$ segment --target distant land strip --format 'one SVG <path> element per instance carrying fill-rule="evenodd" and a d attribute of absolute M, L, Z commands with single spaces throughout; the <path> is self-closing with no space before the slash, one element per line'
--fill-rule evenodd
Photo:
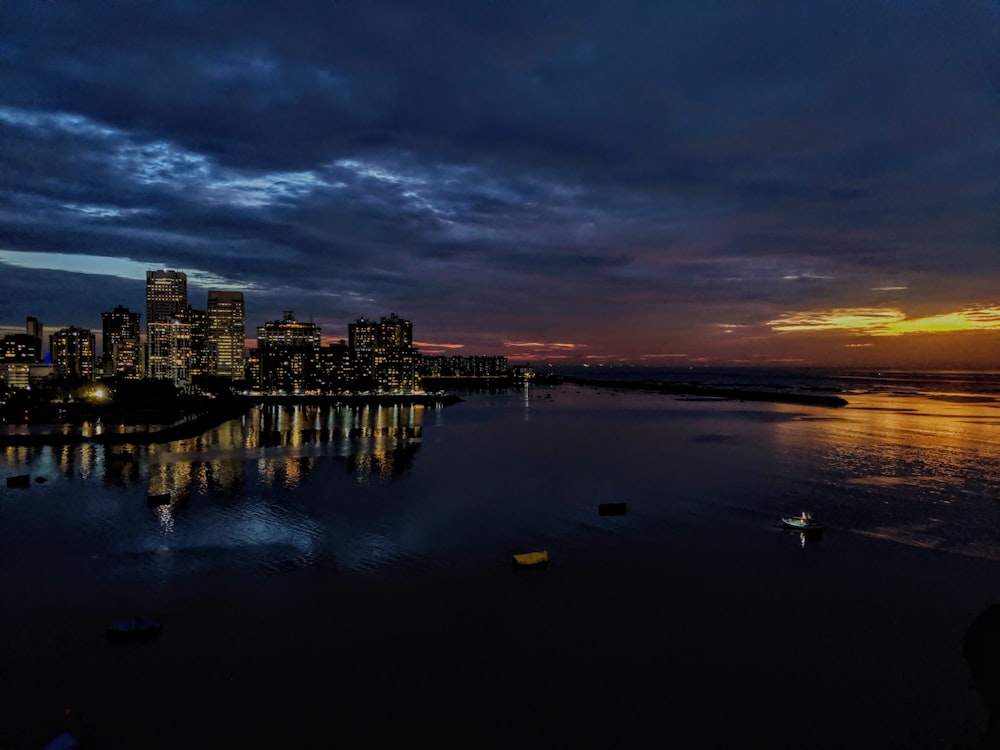
<path fill-rule="evenodd" d="M 566 376 L 562 382 L 595 387 L 652 391 L 667 394 L 697 396 L 709 398 L 721 398 L 733 400 L 787 403 L 836 408 L 846 406 L 849 402 L 840 396 L 819 394 L 719 386 L 709 386 L 692 383 L 672 383 L 656 381 L 627 381 L 579 378 Z"/>

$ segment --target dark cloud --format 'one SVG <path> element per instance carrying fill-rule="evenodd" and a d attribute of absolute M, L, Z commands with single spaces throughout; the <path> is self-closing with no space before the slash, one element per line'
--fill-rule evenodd
<path fill-rule="evenodd" d="M 767 2 L 722 5 L 702 2 L 368 2 L 78 3 L 35 0 L 5 6 L 0 54 L 0 192 L 0 252 L 109 256 L 207 274 L 246 289 L 251 326 L 299 307 L 343 330 L 355 316 L 397 313 L 412 318 L 419 330 L 459 335 L 528 338 L 539 328 L 584 340 L 613 316 L 621 326 L 648 326 L 650 321 L 766 320 L 774 309 L 868 304 L 878 280 L 943 278 L 949 306 L 967 277 L 971 304 L 995 304 L 982 277 L 1000 274 L 997 203 L 1000 168 L 1000 14 L 992 2 Z M 7 322 L 20 322 L 46 287 L 81 324 L 95 325 L 115 294 L 141 300 L 142 281 L 21 268 L 5 277 Z"/>

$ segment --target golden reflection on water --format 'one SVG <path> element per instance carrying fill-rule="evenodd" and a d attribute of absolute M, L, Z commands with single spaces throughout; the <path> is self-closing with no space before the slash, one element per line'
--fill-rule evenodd
<path fill-rule="evenodd" d="M 386 478 L 404 473 L 410 466 L 423 433 L 424 405 L 363 407 L 300 405 L 268 405 L 254 407 L 242 419 L 230 421 L 194 439 L 150 446 L 148 452 L 148 482 L 151 492 L 206 492 L 216 489 L 238 489 L 246 482 L 245 469 L 250 465 L 260 481 L 291 487 L 298 486 L 314 469 L 319 456 L 332 454 L 345 458 L 349 469 L 362 483 L 376 476 Z"/>
<path fill-rule="evenodd" d="M 865 505 L 865 523 L 858 525 L 848 518 L 845 525 L 863 534 L 933 549 L 956 537 L 981 539 L 973 553 L 1000 557 L 1000 530 L 997 526 L 997 492 L 1000 487 L 1000 445 L 995 441 L 1000 420 L 1000 403 L 991 399 L 874 394 L 859 394 L 848 397 L 848 406 L 828 412 L 806 412 L 786 404 L 777 408 L 793 418 L 776 422 L 773 433 L 776 458 L 793 467 L 812 467 L 812 476 L 800 478 L 802 482 L 840 488 L 843 506 L 830 511 L 845 516 Z"/>
<path fill-rule="evenodd" d="M 246 485 L 248 470 L 256 474 L 254 480 L 294 487 L 299 485 L 311 474 L 319 457 L 332 455 L 344 459 L 348 469 L 362 483 L 372 479 L 399 476 L 409 469 L 422 438 L 425 405 L 368 406 L 356 407 L 325 405 L 267 405 L 251 408 L 244 417 L 227 422 L 196 437 L 159 444 L 103 444 L 84 441 L 52 446 L 5 445 L 2 452 L 8 466 L 32 466 L 35 473 L 60 473 L 66 477 L 82 478 L 99 477 L 107 484 L 120 486 L 143 485 L 147 494 L 171 494 L 172 504 L 158 508 L 156 513 L 166 523 L 178 498 L 220 490 L 238 491 Z"/>
<path fill-rule="evenodd" d="M 913 397 L 896 397 L 877 395 L 852 395 L 848 407 L 780 423 L 776 431 L 777 443 L 785 450 L 811 449 L 830 467 L 839 470 L 847 481 L 876 484 L 909 483 L 936 480 L 964 479 L 970 468 L 970 457 L 994 462 L 997 457 L 996 429 L 1000 422 L 1000 411 L 996 402 L 976 403 L 951 402 Z M 796 412 L 793 406 L 781 406 L 785 412 Z"/>

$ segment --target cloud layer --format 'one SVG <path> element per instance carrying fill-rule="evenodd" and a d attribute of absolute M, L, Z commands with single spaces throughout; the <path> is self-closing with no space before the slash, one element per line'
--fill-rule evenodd
<path fill-rule="evenodd" d="M 339 339 L 354 318 L 398 314 L 413 321 L 416 337 L 443 351 L 610 361 L 762 361 L 800 355 L 818 364 L 803 320 L 832 320 L 852 309 L 886 322 L 953 317 L 990 336 L 996 327 L 967 312 L 1000 306 L 1000 148 L 1000 12 L 993 2 L 767 2 L 718 5 L 700 2 L 366 2 L 73 3 L 36 0 L 6 6 L 0 53 L 0 263 L 4 288 L 0 323 L 15 325 L 31 314 L 50 324 L 98 326 L 101 312 L 121 303 L 142 311 L 144 268 L 186 270 L 195 307 L 209 287 L 245 290 L 250 329 L 291 309 Z M 849 362 L 872 325 L 818 327 L 845 335 L 825 357 Z"/>

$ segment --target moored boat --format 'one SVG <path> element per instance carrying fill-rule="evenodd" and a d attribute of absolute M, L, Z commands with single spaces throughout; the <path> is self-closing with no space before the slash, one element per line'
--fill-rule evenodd
<path fill-rule="evenodd" d="M 136 617 L 138 618 L 127 618 L 115 621 L 107 626 L 107 634 L 110 639 L 116 641 L 125 641 L 146 640 L 158 637 L 162 629 L 162 624 L 158 619 Z"/>
<path fill-rule="evenodd" d="M 8 488 L 25 488 L 30 487 L 30 475 L 28 474 L 20 475 L 8 476 L 6 480 L 6 484 Z"/>
<path fill-rule="evenodd" d="M 549 559 L 547 550 L 515 554 L 513 556 L 513 563 L 515 568 L 538 568 L 546 566 Z"/>

